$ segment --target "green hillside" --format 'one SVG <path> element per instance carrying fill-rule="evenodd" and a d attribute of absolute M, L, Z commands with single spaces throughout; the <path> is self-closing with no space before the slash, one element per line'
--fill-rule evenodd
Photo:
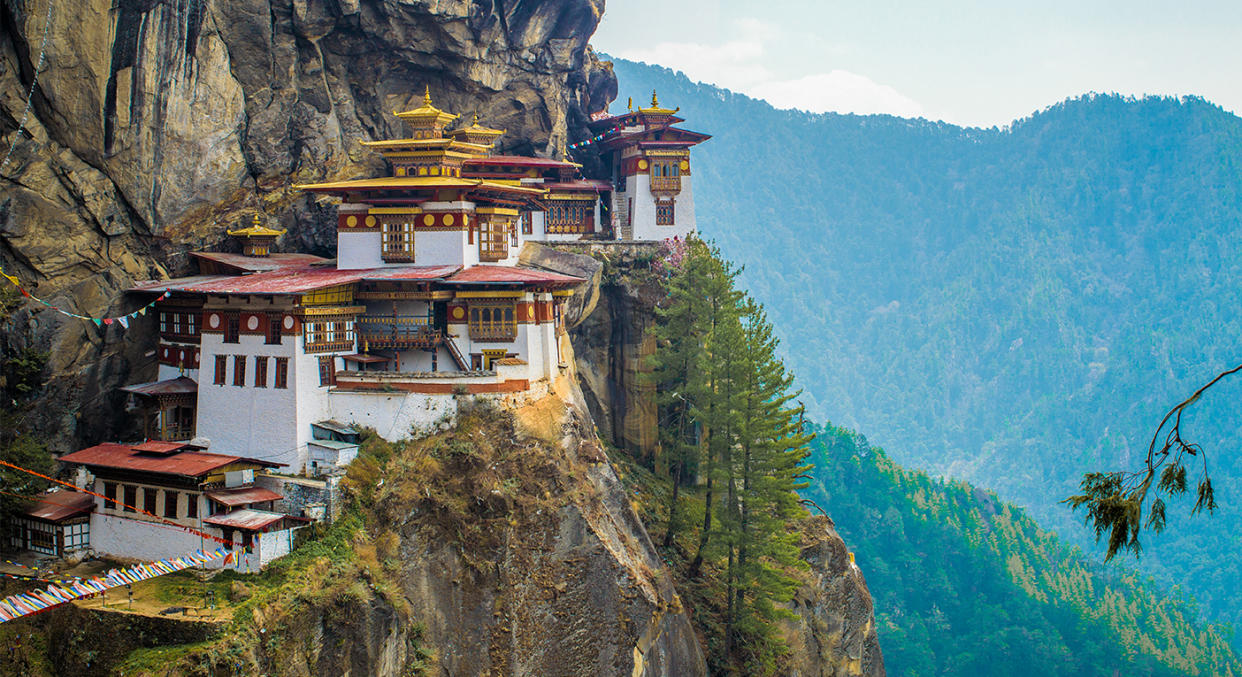
<path fill-rule="evenodd" d="M 882 116 L 818 115 L 775 110 L 762 102 L 690 81 L 666 69 L 615 61 L 623 101 L 658 89 L 662 103 L 681 107 L 687 127 L 715 135 L 695 151 L 694 184 L 700 230 L 746 268 L 741 283 L 768 308 L 811 412 L 868 434 L 903 464 L 988 487 L 1075 543 L 1091 543 L 1079 520 L 1057 501 L 1074 492 L 1083 471 L 1113 469 L 1138 462 L 1162 413 L 1219 370 L 1240 361 L 1242 265 L 1242 120 L 1201 99 L 1086 97 L 1061 103 L 1003 129 L 974 129 Z M 1169 532 L 1148 540 L 1140 568 L 1166 585 L 1181 584 L 1215 620 L 1242 621 L 1237 534 L 1242 533 L 1242 456 L 1229 454 L 1242 446 L 1242 387 L 1226 383 L 1201 402 L 1185 430 L 1217 455 L 1212 459 L 1221 508 L 1214 517 L 1185 524 L 1189 505 L 1171 507 Z"/>
<path fill-rule="evenodd" d="M 804 493 L 831 514 L 839 531 L 852 547 L 874 597 L 876 618 L 887 667 L 891 675 L 1234 675 L 1242 671 L 1223 634 L 1214 629 L 1201 630 L 1189 606 L 1153 593 L 1152 586 L 1116 570 L 1086 564 L 1081 552 L 1061 544 L 1055 536 L 1040 529 L 1024 512 L 960 481 L 944 481 L 900 468 L 864 438 L 840 428 L 821 429 L 812 456 L 817 481 Z"/>

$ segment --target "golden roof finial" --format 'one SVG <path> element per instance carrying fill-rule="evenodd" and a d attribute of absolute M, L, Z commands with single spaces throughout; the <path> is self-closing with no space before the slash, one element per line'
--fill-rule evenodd
<path fill-rule="evenodd" d="M 430 107 L 432 105 L 432 101 L 430 95 L 429 89 L 429 85 L 425 85 L 425 90 L 423 102 L 424 106 Z"/>
<path fill-rule="evenodd" d="M 653 89 L 652 100 L 651 104 L 652 108 L 659 108 L 659 104 L 656 91 L 657 90 Z"/>
<path fill-rule="evenodd" d="M 476 112 L 473 116 L 472 122 L 472 126 L 478 126 L 479 116 Z"/>
<path fill-rule="evenodd" d="M 627 110 L 629 111 L 633 111 L 633 102 L 632 97 L 628 97 L 627 100 Z"/>
<path fill-rule="evenodd" d="M 253 225 L 257 228 L 261 226 L 260 214 L 256 211 L 253 217 Z"/>

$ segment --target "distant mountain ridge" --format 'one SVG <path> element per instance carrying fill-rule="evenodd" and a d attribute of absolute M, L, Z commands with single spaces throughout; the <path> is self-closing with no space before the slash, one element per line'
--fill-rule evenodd
<path fill-rule="evenodd" d="M 613 60 L 622 99 L 657 90 L 665 105 L 680 106 L 688 127 L 715 135 L 694 154 L 696 205 L 701 231 L 746 268 L 742 282 L 769 310 L 814 414 L 864 432 L 903 463 L 990 487 L 1077 543 L 1089 542 L 1076 517 L 1056 502 L 1071 493 L 1085 470 L 1117 469 L 1138 462 L 1162 413 L 1220 370 L 1241 361 L 1242 307 L 1242 120 L 1203 99 L 1090 95 L 1062 102 L 1001 129 L 962 128 L 924 120 L 775 110 L 761 101 L 697 83 L 664 68 Z M 1242 458 L 1228 455 L 1242 446 L 1242 387 L 1227 383 L 1200 403 L 1186 430 L 1209 449 L 1222 508 L 1213 518 L 1184 524 L 1188 506 L 1172 506 L 1169 533 L 1148 539 L 1141 569 L 1192 594 L 1215 620 L 1242 621 L 1242 602 L 1234 594 L 1242 575 L 1234 557 L 1242 524 Z"/>

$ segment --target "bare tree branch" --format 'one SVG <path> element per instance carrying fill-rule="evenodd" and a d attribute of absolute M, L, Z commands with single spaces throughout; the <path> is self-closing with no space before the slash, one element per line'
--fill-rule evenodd
<path fill-rule="evenodd" d="M 1169 411 L 1154 432 L 1143 467 L 1139 471 L 1095 472 L 1085 474 L 1080 485 L 1082 492 L 1062 500 L 1074 510 L 1085 508 L 1084 522 L 1095 529 L 1097 541 L 1107 532 L 1108 541 L 1105 559 L 1110 560 L 1118 551 L 1127 550 L 1137 556 L 1141 555 L 1140 533 L 1146 527 L 1159 534 L 1166 525 L 1166 499 L 1183 495 L 1187 489 L 1187 457 L 1197 457 L 1201 466 L 1192 516 L 1204 510 L 1211 514 L 1216 508 L 1213 488 L 1208 470 L 1206 450 L 1182 437 L 1182 414 L 1197 402 L 1205 392 L 1227 377 L 1242 371 L 1241 364 L 1219 374 Z"/>

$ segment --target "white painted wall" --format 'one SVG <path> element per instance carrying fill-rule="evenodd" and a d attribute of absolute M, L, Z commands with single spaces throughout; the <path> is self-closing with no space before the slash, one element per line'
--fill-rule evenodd
<path fill-rule="evenodd" d="M 390 265 L 384 262 L 381 255 L 382 238 L 380 232 L 352 232 L 338 231 L 338 247 L 337 256 L 338 268 L 348 270 L 374 268 Z"/>
<path fill-rule="evenodd" d="M 161 381 L 174 379 L 180 376 L 185 376 L 199 382 L 199 369 L 188 369 L 182 370 L 177 367 L 159 363 L 156 381 Z"/>
<path fill-rule="evenodd" d="M 695 215 L 690 175 L 681 176 L 681 192 L 675 197 L 674 226 L 656 226 L 656 207 L 655 197 L 650 190 L 650 174 L 638 174 L 627 177 L 625 197 L 633 197 L 633 238 L 638 241 L 657 241 L 677 237 L 684 240 L 688 233 L 695 232 Z"/>
<path fill-rule="evenodd" d="M 195 534 L 145 521 L 97 512 L 91 514 L 91 547 L 97 553 L 123 558 L 154 560 L 185 555 L 198 550 L 210 551 L 215 549 L 219 544 Z M 209 568 L 220 568 L 220 560 L 206 566 Z"/>
<path fill-rule="evenodd" d="M 468 244 L 468 232 L 464 231 L 415 231 L 415 265 L 421 266 L 444 265 L 459 265 L 466 266 L 479 264 L 477 240 L 474 244 Z"/>
<path fill-rule="evenodd" d="M 337 391 L 329 395 L 329 417 L 344 423 L 374 428 L 382 438 L 391 441 L 399 441 L 430 430 L 441 421 L 454 421 L 457 414 L 457 401 L 452 395 L 434 395 L 398 392 L 359 392 Z"/>
<path fill-rule="evenodd" d="M 201 364 L 207 364 L 208 379 L 199 382 L 196 434 L 210 439 L 210 452 L 240 455 L 285 464 L 281 472 L 299 472 L 305 460 L 305 440 L 309 438 L 309 420 L 302 427 L 299 415 L 304 400 L 313 400 L 315 393 L 303 373 L 313 371 L 313 384 L 318 385 L 318 366 L 314 359 L 299 355 L 303 338 L 285 336 L 281 345 L 266 345 L 264 336 L 241 335 L 237 344 L 224 344 L 222 334 L 203 334 Z M 290 357 L 289 389 L 274 389 L 275 361 L 269 358 L 266 389 L 253 386 L 255 371 L 254 356 Z M 234 355 L 246 356 L 246 377 L 244 386 L 233 386 Z M 223 386 L 214 384 L 215 355 L 228 355 L 226 382 Z"/>

